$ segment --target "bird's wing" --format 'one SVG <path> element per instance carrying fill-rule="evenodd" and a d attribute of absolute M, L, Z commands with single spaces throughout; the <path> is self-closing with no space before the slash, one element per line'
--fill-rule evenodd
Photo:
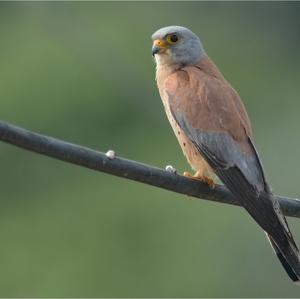
<path fill-rule="evenodd" d="M 271 193 L 266 183 L 261 163 L 251 139 L 251 127 L 244 107 L 237 94 L 226 81 L 206 74 L 194 66 L 188 66 L 172 74 L 165 80 L 163 96 L 167 98 L 171 112 L 180 127 L 219 177 L 261 227 L 269 234 L 280 249 L 289 248 L 291 243 L 297 253 L 297 248 L 289 230 L 287 223 L 279 208 L 277 201 Z"/>
<path fill-rule="evenodd" d="M 169 76 L 165 82 L 164 87 L 164 94 L 167 98 L 172 113 L 177 122 L 201 153 L 208 161 L 214 170 L 227 170 L 232 167 L 237 167 L 257 192 L 258 193 L 265 189 L 265 182 L 262 169 L 257 155 L 251 142 L 251 138 L 252 134 L 249 120 L 242 103 L 239 99 L 237 93 L 230 87 L 226 81 L 207 75 L 194 67 L 187 67 L 182 70 L 176 72 Z"/>

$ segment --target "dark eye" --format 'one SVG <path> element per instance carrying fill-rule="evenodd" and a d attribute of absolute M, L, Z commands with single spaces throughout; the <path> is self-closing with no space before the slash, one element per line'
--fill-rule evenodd
<path fill-rule="evenodd" d="M 179 38 L 178 38 L 177 34 L 170 34 L 172 35 L 168 35 L 166 39 L 167 39 L 168 42 L 172 44 L 173 42 L 173 44 L 177 42 Z"/>
<path fill-rule="evenodd" d="M 170 41 L 175 43 L 176 42 L 178 41 L 178 38 L 176 34 L 174 34 L 170 36 Z"/>

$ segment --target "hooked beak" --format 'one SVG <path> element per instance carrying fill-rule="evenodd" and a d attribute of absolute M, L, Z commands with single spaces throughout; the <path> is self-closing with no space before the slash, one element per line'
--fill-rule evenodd
<path fill-rule="evenodd" d="M 164 41 L 160 39 L 155 39 L 157 40 L 154 40 L 152 47 L 152 56 L 154 56 L 156 54 L 160 54 L 166 51 L 167 48 L 165 43 Z"/>

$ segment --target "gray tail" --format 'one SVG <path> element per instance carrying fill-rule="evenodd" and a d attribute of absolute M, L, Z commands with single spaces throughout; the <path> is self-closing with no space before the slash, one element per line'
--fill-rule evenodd
<path fill-rule="evenodd" d="M 278 200 L 272 193 L 264 177 L 263 170 L 258 156 L 253 145 L 253 153 L 256 154 L 256 171 L 262 175 L 260 179 L 256 179 L 255 183 L 251 182 L 253 177 L 248 178 L 244 171 L 239 167 L 242 165 L 236 164 L 230 165 L 218 157 L 207 147 L 202 144 L 194 143 L 209 164 L 217 175 L 252 217 L 261 227 L 267 233 L 273 247 L 282 265 L 289 276 L 295 282 L 299 282 L 300 278 L 300 258 L 299 251 L 288 226 L 288 224 L 280 208 Z M 249 139 L 250 144 L 252 144 L 251 140 Z"/>
<path fill-rule="evenodd" d="M 291 248 L 285 252 L 281 252 L 281 251 L 274 241 L 270 235 L 266 233 L 267 237 L 268 238 L 273 249 L 281 264 L 292 281 L 296 283 L 296 284 L 300 284 L 300 280 L 299 273 L 296 273 L 300 271 L 298 270 L 293 268 L 293 267 L 288 261 L 288 260 L 295 259 L 295 254 L 297 257 L 298 253 L 295 253 L 293 249 Z"/>
<path fill-rule="evenodd" d="M 228 188 L 244 207 L 253 218 L 262 228 L 267 233 L 271 243 L 284 269 L 292 280 L 297 283 L 300 279 L 300 260 L 299 251 L 289 228 L 286 220 L 280 209 L 279 202 L 266 185 L 266 190 L 262 191 L 258 194 L 257 190 L 249 183 L 245 177 L 237 167 L 233 167 L 228 169 L 216 169 L 215 172 Z"/>

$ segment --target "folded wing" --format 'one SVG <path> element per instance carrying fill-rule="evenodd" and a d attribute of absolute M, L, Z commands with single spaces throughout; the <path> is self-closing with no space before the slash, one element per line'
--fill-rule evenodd
<path fill-rule="evenodd" d="M 217 78 L 207 74 L 197 67 L 188 66 L 170 75 L 165 83 L 165 95 L 168 99 L 171 112 L 178 124 L 218 176 L 260 226 L 268 233 L 276 249 L 280 251 L 282 257 L 286 259 L 293 272 L 289 277 L 300 277 L 300 269 L 298 249 L 293 239 L 285 219 L 280 210 L 279 204 L 272 194 L 266 182 L 261 163 L 252 141 L 252 134 L 249 119 L 238 95 L 223 78 Z"/>

